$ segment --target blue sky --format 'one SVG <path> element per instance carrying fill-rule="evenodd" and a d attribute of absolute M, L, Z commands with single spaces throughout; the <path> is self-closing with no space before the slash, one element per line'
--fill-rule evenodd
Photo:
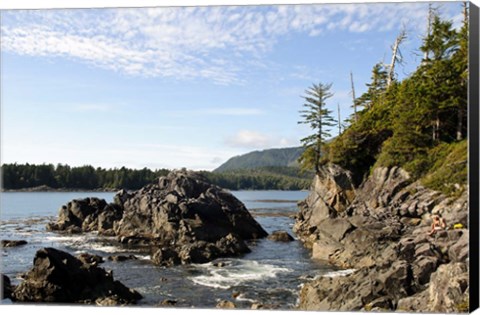
<path fill-rule="evenodd" d="M 49 10 L 3 10 L 1 19 L 2 163 L 61 163 L 107 167 L 213 169 L 233 156 L 260 149 L 299 146 L 299 140 L 311 132 L 306 125 L 297 125 L 304 90 L 314 83 L 333 83 L 329 107 L 335 111 L 340 104 L 342 119 L 351 114 L 350 71 L 353 72 L 357 97 L 363 92 L 370 78 L 372 67 L 378 62 L 390 63 L 392 45 L 402 26 L 406 27 L 408 39 L 401 47 L 405 63 L 395 71 L 400 79 L 413 71 L 420 61 L 418 49 L 421 37 L 425 32 L 428 3 L 412 3 L 318 4 L 314 5 L 217 7 Z M 437 2 L 441 15 L 459 24 L 461 17 L 461 3 Z"/>

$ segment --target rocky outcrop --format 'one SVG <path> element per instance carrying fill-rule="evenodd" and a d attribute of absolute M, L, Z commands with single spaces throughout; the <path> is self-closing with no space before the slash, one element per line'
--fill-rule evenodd
<path fill-rule="evenodd" d="M 289 242 L 294 241 L 294 239 L 288 232 L 284 231 L 276 230 L 278 231 L 273 231 L 267 238 L 270 240 L 278 242 Z"/>
<path fill-rule="evenodd" d="M 51 248 L 44 248 L 36 252 L 33 268 L 25 274 L 24 281 L 17 286 L 12 293 L 12 300 L 22 302 L 74 303 L 80 303 L 104 305 L 120 305 L 133 304 L 142 297 L 139 293 L 128 288 L 120 282 L 113 279 L 112 273 L 89 263 L 85 263 L 81 260 L 65 252 Z"/>
<path fill-rule="evenodd" d="M 377 168 L 358 188 L 353 188 L 350 173 L 345 171 L 343 176 L 338 175 L 343 172 L 338 166 L 328 166 L 314 180 L 309 197 L 301 204 L 294 230 L 307 247 L 312 248 L 312 258 L 326 261 L 331 264 L 343 268 L 355 268 L 355 272 L 347 276 L 334 278 L 322 277 L 304 285 L 300 294 L 299 308 L 313 310 L 394 310 L 446 312 L 459 311 L 464 303 L 461 296 L 467 292 L 468 282 L 468 233 L 467 224 L 468 206 L 466 192 L 458 198 L 448 198 L 440 193 L 423 187 L 417 182 L 412 182 L 408 173 L 399 168 Z M 441 214 L 446 220 L 450 228 L 429 236 L 432 214 Z M 455 269 L 455 280 L 446 285 L 447 273 L 441 271 Z M 343 206 L 325 200 L 342 200 Z M 337 187 L 352 187 L 347 193 Z M 435 302 L 443 299 L 452 300 L 449 302 Z"/>
<path fill-rule="evenodd" d="M 27 243 L 27 241 L 23 240 L 1 240 L 1 247 L 15 247 L 28 244 Z"/>
<path fill-rule="evenodd" d="M 75 199 L 62 206 L 60 209 L 57 221 L 47 224 L 47 230 L 56 231 L 64 231 L 70 233 L 75 233 L 97 231 L 101 234 L 108 235 L 113 235 L 113 223 L 122 218 L 123 209 L 116 204 L 108 204 L 104 199 L 94 198 L 86 198 L 84 199 Z"/>
<path fill-rule="evenodd" d="M 1 274 L 2 280 L 1 278 L 2 285 L 1 285 L 0 300 L 6 299 L 10 299 L 11 298 L 12 288 L 11 282 L 9 277 L 3 274 Z"/>
<path fill-rule="evenodd" d="M 219 257 L 239 255 L 250 251 L 244 240 L 266 237 L 267 233 L 253 218 L 242 203 L 230 193 L 216 186 L 211 185 L 203 176 L 191 171 L 182 170 L 172 172 L 166 176 L 160 178 L 156 184 L 148 185 L 134 192 L 120 191 L 115 195 L 113 203 L 108 204 L 103 200 L 92 198 L 71 201 L 61 208 L 57 222 L 48 225 L 48 229 L 72 232 L 80 232 L 97 231 L 101 234 L 116 236 L 120 242 L 129 245 L 146 246 L 151 252 L 153 262 L 165 266 L 181 263 L 204 263 Z"/>

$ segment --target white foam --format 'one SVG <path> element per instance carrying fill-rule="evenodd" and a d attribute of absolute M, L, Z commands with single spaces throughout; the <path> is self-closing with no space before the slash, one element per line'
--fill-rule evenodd
<path fill-rule="evenodd" d="M 198 265 L 205 269 L 207 274 L 193 277 L 190 278 L 191 281 L 197 284 L 210 287 L 222 289 L 227 289 L 247 282 L 256 281 L 263 279 L 276 277 L 277 274 L 281 272 L 292 272 L 292 270 L 269 264 L 261 264 L 255 261 L 245 260 L 232 260 L 232 263 L 223 267 L 216 267 L 211 263 L 200 265 Z"/>
<path fill-rule="evenodd" d="M 252 303 L 256 303 L 257 301 L 252 299 L 246 298 L 244 294 L 239 294 L 241 295 L 238 295 L 235 299 L 239 301 L 246 301 Z"/>
<path fill-rule="evenodd" d="M 143 260 L 147 260 L 147 261 L 151 260 L 151 255 L 136 255 L 138 254 L 135 255 L 138 259 Z"/>

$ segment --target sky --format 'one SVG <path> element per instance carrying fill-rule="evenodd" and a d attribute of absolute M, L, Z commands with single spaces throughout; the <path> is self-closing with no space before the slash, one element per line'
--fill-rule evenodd
<path fill-rule="evenodd" d="M 392 45 L 403 26 L 407 32 L 407 40 L 400 46 L 404 62 L 395 69 L 399 80 L 412 73 L 421 60 L 419 49 L 426 27 L 428 2 L 398 3 L 369 3 L 337 4 L 222 6 L 73 9 L 1 10 L 1 163 L 58 163 L 78 166 L 148 168 L 187 168 L 197 170 L 213 170 L 231 157 L 255 150 L 300 146 L 300 139 L 313 132 L 305 125 L 298 124 L 303 103 L 302 95 L 312 84 L 331 83 L 334 96 L 327 101 L 327 106 L 336 114 L 339 105 L 342 120 L 353 114 L 350 75 L 352 71 L 357 98 L 366 90 L 373 66 L 379 62 L 390 63 Z M 440 15 L 459 26 L 462 18 L 461 2 L 438 2 Z"/>

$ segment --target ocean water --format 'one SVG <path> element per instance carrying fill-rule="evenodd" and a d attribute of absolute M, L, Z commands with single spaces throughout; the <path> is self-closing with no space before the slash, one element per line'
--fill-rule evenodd
<path fill-rule="evenodd" d="M 5 192 L 0 195 L 0 239 L 22 239 L 28 241 L 27 245 L 11 248 L 3 248 L 1 252 L 1 271 L 9 277 L 15 285 L 21 281 L 20 275 L 32 267 L 34 252 L 43 247 L 53 247 L 75 254 L 86 252 L 103 256 L 105 261 L 100 267 L 113 271 L 114 278 L 135 289 L 145 297 L 138 304 L 147 307 L 161 306 L 162 301 L 171 300 L 176 302 L 175 307 L 214 308 L 220 300 L 231 300 L 239 308 L 249 309 L 253 303 L 259 303 L 269 308 L 282 309 L 293 309 L 297 303 L 299 290 L 303 282 L 327 273 L 336 273 L 331 267 L 312 260 L 309 253 L 298 240 L 288 243 L 274 242 L 264 238 L 248 244 L 252 252 L 239 257 L 218 259 L 209 263 L 162 267 L 151 264 L 149 254 L 122 247 L 112 238 L 99 236 L 94 233 L 75 235 L 66 235 L 46 231 L 45 225 L 56 218 L 60 206 L 75 198 L 94 197 L 104 198 L 108 203 L 112 201 L 114 193 L 98 192 Z M 304 191 L 233 191 L 232 193 L 243 202 L 258 222 L 270 233 L 275 230 L 285 230 L 295 237 L 291 229 L 294 222 L 292 216 L 297 210 L 297 201 L 304 199 L 308 193 Z M 114 254 L 135 255 L 140 259 L 120 262 L 108 261 L 107 257 Z M 217 262 L 223 262 L 223 266 L 219 268 Z"/>

